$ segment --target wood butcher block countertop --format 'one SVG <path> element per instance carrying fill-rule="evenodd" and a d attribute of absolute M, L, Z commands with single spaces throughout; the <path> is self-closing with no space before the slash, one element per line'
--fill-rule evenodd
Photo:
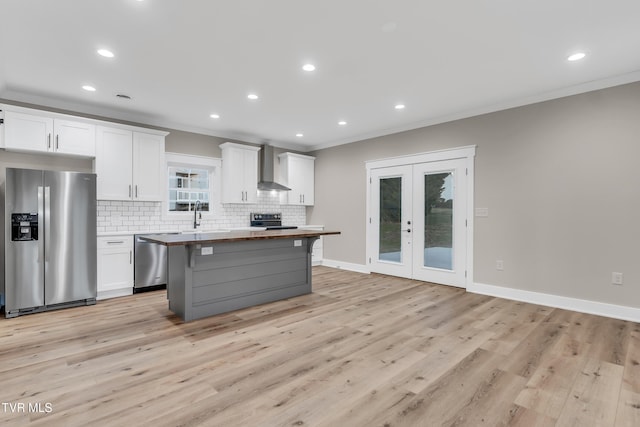
<path fill-rule="evenodd" d="M 206 232 L 179 234 L 160 234 L 141 236 L 139 237 L 145 240 L 167 246 L 173 246 L 199 244 L 233 242 L 251 240 L 282 239 L 297 238 L 317 237 L 325 235 L 337 235 L 342 233 L 338 231 L 329 231 L 294 229 L 282 229 L 280 230 L 242 231 L 216 232 Z"/>

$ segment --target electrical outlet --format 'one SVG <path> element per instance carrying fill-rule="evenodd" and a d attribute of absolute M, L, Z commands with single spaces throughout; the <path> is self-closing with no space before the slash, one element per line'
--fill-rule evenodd
<path fill-rule="evenodd" d="M 504 269 L 504 264 L 503 260 L 496 260 L 496 270 L 503 271 Z"/>
<path fill-rule="evenodd" d="M 617 285 L 622 285 L 623 283 L 623 273 L 617 272 L 613 272 L 612 275 L 612 284 Z"/>

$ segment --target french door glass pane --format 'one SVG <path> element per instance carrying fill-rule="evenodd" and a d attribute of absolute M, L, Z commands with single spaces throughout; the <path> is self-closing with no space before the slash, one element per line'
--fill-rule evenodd
<path fill-rule="evenodd" d="M 401 224 L 402 214 L 401 210 L 402 196 L 402 177 L 380 178 L 380 193 L 379 248 L 379 260 L 402 263 L 401 242 Z"/>
<path fill-rule="evenodd" d="M 434 268 L 453 270 L 453 202 L 454 198 L 453 173 L 445 173 L 429 174 L 424 177 L 425 206 L 424 253 L 424 266 Z"/>

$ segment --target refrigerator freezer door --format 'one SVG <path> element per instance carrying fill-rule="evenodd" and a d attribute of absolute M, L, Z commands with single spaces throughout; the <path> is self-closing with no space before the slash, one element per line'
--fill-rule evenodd
<path fill-rule="evenodd" d="M 44 240 L 40 233 L 37 240 L 11 240 L 11 214 L 19 213 L 30 214 L 37 214 L 39 230 L 43 230 L 43 171 L 7 168 L 5 186 L 5 213 L 4 218 L 5 236 L 5 309 L 7 314 L 20 310 L 44 306 L 44 271 L 43 267 L 44 251 Z"/>
<path fill-rule="evenodd" d="M 54 172 L 44 171 L 44 189 L 45 193 L 44 216 L 48 220 L 45 224 L 45 305 L 51 305 L 86 299 L 96 298 L 97 291 L 96 222 L 96 175 L 72 172 Z"/>

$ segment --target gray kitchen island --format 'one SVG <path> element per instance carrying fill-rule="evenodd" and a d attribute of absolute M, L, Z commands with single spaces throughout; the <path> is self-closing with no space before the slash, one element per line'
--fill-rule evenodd
<path fill-rule="evenodd" d="M 142 239 L 168 247 L 168 274 L 167 295 L 169 302 L 169 309 L 185 321 L 189 321 L 260 304 L 312 293 L 311 251 L 314 241 L 323 235 L 337 235 L 339 231 L 324 231 L 289 229 L 283 230 L 214 232 L 210 233 L 168 234 L 146 235 Z"/>

